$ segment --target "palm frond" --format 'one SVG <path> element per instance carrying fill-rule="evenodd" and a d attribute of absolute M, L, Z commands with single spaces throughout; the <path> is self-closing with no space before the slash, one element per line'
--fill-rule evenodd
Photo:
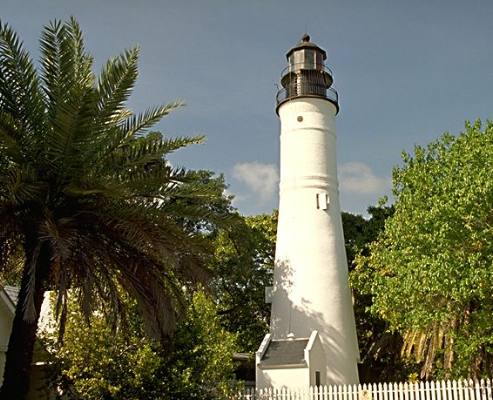
<path fill-rule="evenodd" d="M 185 105 L 182 101 L 175 101 L 161 106 L 150 108 L 143 113 L 134 115 L 123 122 L 122 127 L 128 138 L 138 134 L 142 134 L 158 122 L 165 116 L 174 110 Z"/>
<path fill-rule="evenodd" d="M 127 177 L 131 179 L 138 175 L 156 172 L 162 170 L 169 170 L 165 161 L 165 157 L 172 152 L 178 149 L 189 145 L 202 143 L 203 136 L 187 137 L 181 137 L 170 139 L 165 139 L 159 134 L 155 133 L 151 133 L 145 137 L 141 137 L 128 141 L 126 145 L 112 152 L 111 157 L 107 159 L 105 163 L 101 163 L 100 168 L 110 171 L 123 182 Z M 98 176 L 99 174 L 103 171 L 98 171 Z"/>
<path fill-rule="evenodd" d="M 46 190 L 46 183 L 38 179 L 33 169 L 29 168 L 22 169 L 16 168 L 10 168 L 5 170 L 4 171 L 4 175 L 0 177 L 0 185 L 2 189 L 2 197 L 12 205 L 14 206 L 18 206 L 35 201 L 43 196 Z"/>
<path fill-rule="evenodd" d="M 120 123 L 125 113 L 125 103 L 128 99 L 131 93 L 138 75 L 138 59 L 139 49 L 136 47 L 126 51 L 121 55 L 108 61 L 104 67 L 100 75 L 97 88 L 98 98 L 98 123 L 102 125 L 103 129 L 109 124 L 114 123 Z"/>
<path fill-rule="evenodd" d="M 44 27 L 41 36 L 40 42 L 41 58 L 40 62 L 41 66 L 41 79 L 43 83 L 43 90 L 46 96 L 46 107 L 49 115 L 53 119 L 58 102 L 62 100 L 64 95 L 62 91 L 61 83 L 60 56 L 60 44 L 58 38 L 62 25 L 60 21 L 55 20 Z"/>
<path fill-rule="evenodd" d="M 0 20 L 0 110 L 9 114 L 22 125 L 24 134 L 22 145 L 30 148 L 41 140 L 40 137 L 44 131 L 46 124 L 44 113 L 44 103 L 36 70 L 28 54 L 23 48 L 22 44 L 13 30 L 7 24 L 3 24 Z"/>
<path fill-rule="evenodd" d="M 91 126 L 94 121 L 94 116 L 97 105 L 96 94 L 93 87 L 94 77 L 92 70 L 92 58 L 86 53 L 80 28 L 75 19 L 71 20 L 63 24 L 56 21 L 45 27 L 41 41 L 42 59 L 42 76 L 48 103 L 47 107 L 52 129 L 47 130 L 46 147 L 46 159 L 60 170 L 65 171 L 72 166 L 66 161 L 75 161 L 76 166 L 80 157 L 74 157 L 78 152 L 72 148 L 87 141 L 85 135 L 91 132 Z"/>
<path fill-rule="evenodd" d="M 22 144 L 22 135 L 20 132 L 19 126 L 17 126 L 15 119 L 8 113 L 0 110 L 0 146 L 5 155 L 12 161 L 20 163 L 23 159 Z"/>

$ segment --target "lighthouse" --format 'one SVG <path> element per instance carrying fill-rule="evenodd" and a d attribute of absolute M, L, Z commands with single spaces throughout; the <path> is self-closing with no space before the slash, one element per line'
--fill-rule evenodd
<path fill-rule="evenodd" d="M 266 335 L 256 354 L 256 387 L 296 388 L 317 385 L 358 383 L 357 366 L 359 355 L 351 293 L 348 284 L 348 271 L 339 200 L 336 157 L 336 138 L 335 119 L 339 110 L 338 95 L 333 86 L 333 74 L 325 64 L 326 52 L 310 40 L 307 34 L 286 55 L 288 64 L 281 76 L 281 89 L 278 93 L 276 111 L 280 120 L 280 166 L 279 211 L 274 273 L 274 285 L 268 297 L 272 305 L 270 333 Z"/>

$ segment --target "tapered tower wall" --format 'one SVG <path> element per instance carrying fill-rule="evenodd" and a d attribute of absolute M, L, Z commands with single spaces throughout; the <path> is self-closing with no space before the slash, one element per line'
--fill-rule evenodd
<path fill-rule="evenodd" d="M 325 382 L 335 384 L 358 383 L 357 362 L 359 355 L 351 296 L 348 284 L 348 273 L 338 193 L 335 118 L 337 107 L 325 98 L 305 96 L 291 99 L 281 104 L 278 109 L 281 125 L 281 136 L 280 199 L 272 303 L 271 331 L 273 339 L 286 339 L 290 333 L 297 337 L 308 337 L 312 331 L 318 330 L 324 348 L 327 366 Z"/>

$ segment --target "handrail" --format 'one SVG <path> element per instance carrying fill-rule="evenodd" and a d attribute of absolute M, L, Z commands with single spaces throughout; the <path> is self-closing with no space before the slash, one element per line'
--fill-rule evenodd
<path fill-rule="evenodd" d="M 286 101 L 293 98 L 306 96 L 309 97 L 318 97 L 325 98 L 331 102 L 335 105 L 338 111 L 339 110 L 338 93 L 333 87 L 327 88 L 323 85 L 307 84 L 300 85 L 288 88 L 283 88 L 278 91 L 276 97 L 277 106 Z"/>
<path fill-rule="evenodd" d="M 295 72 L 302 70 L 307 70 L 320 71 L 328 73 L 329 75 L 333 77 L 333 73 L 331 69 L 324 64 L 318 63 L 301 62 L 299 63 L 294 63 L 290 64 L 282 70 L 281 74 L 281 78 L 291 72 Z M 305 65 L 310 66 L 310 68 L 300 68 Z"/>

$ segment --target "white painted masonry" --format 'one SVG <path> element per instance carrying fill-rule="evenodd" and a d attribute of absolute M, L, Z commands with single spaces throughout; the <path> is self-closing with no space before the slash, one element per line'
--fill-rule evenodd
<path fill-rule="evenodd" d="M 270 387 L 275 389 L 327 385 L 357 384 L 359 380 L 357 366 L 359 355 L 351 293 L 348 284 L 348 271 L 341 217 L 337 171 L 335 117 L 338 111 L 338 94 L 331 86 L 333 82 L 332 72 L 325 66 L 326 52 L 311 41 L 306 33 L 299 43 L 287 52 L 288 67 L 283 71 L 280 90 L 277 95 L 277 110 L 280 120 L 280 165 L 279 210 L 273 288 L 266 291 L 266 299 L 272 303 L 270 334 L 266 336 L 257 353 L 257 388 Z M 302 365 L 304 370 L 295 371 Z"/>
<path fill-rule="evenodd" d="M 286 365 L 263 365 L 256 370 L 256 386 L 258 389 L 273 388 L 283 388 L 287 390 L 295 390 L 307 388 L 316 384 L 323 385 L 326 383 L 325 378 L 326 362 L 324 350 L 317 331 L 313 331 L 308 339 L 305 347 L 303 351 L 303 359 L 296 364 Z M 267 334 L 264 339 L 256 355 L 256 365 L 261 366 L 260 362 L 270 343 L 273 339 L 271 334 Z M 320 382 L 316 382 L 316 372 L 320 373 Z M 286 339 L 293 342 L 296 339 Z"/>
<path fill-rule="evenodd" d="M 351 295 L 348 285 L 348 274 L 339 202 L 336 158 L 335 105 L 326 99 L 313 97 L 298 97 L 281 104 L 278 111 L 281 123 L 280 201 L 272 303 L 271 332 L 274 339 L 284 339 L 291 332 L 297 337 L 309 337 L 314 329 L 319 332 L 327 363 L 325 382 L 329 384 L 358 383 L 357 363 L 359 356 Z"/>

